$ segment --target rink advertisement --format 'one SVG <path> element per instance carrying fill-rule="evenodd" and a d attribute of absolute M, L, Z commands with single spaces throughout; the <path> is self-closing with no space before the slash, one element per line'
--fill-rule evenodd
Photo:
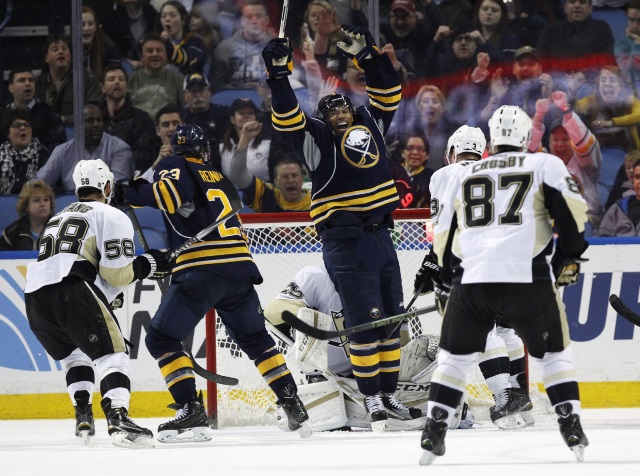
<path fill-rule="evenodd" d="M 586 255 L 590 260 L 582 266 L 582 277 L 578 284 L 561 290 L 566 307 L 576 365 L 585 407 L 640 406 L 640 362 L 639 358 L 640 329 L 619 316 L 608 304 L 609 294 L 616 293 L 633 311 L 640 312 L 640 244 L 605 244 L 593 242 Z M 25 283 L 26 267 L 32 258 L 24 253 L 0 253 L 0 403 L 16 395 L 65 394 L 64 373 L 60 363 L 50 358 L 31 332 L 25 315 L 23 290 Z M 125 294 L 125 304 L 116 314 L 124 334 L 132 344 L 130 355 L 132 364 L 132 392 L 165 392 L 165 386 L 155 361 L 147 352 L 144 340 L 151 319 L 160 302 L 161 294 L 156 281 L 144 280 L 129 287 Z M 192 350 L 201 365 L 205 365 L 205 329 L 202 320 L 191 340 Z M 539 372 L 534 363 L 530 363 L 531 381 L 541 382 Z M 3 413 L 0 418 L 18 417 Z M 199 379 L 198 385 L 204 388 L 205 382 Z"/>

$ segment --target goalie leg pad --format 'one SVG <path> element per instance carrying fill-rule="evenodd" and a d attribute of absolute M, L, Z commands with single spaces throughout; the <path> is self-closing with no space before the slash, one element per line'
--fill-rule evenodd
<path fill-rule="evenodd" d="M 417 382 L 417 380 L 424 381 L 424 371 L 428 368 L 433 368 L 431 365 L 436 359 L 438 349 L 439 337 L 430 335 L 419 335 L 402 348 L 400 367 L 399 381 L 410 382 Z M 421 378 L 417 379 L 418 375 Z"/>
<path fill-rule="evenodd" d="M 295 358 L 300 364 L 302 372 L 310 373 L 316 370 L 322 371 L 328 369 L 328 360 L 327 355 L 328 341 L 318 340 L 304 334 L 296 332 L 295 347 Z M 333 326 L 333 322 L 332 317 L 309 308 L 300 308 L 296 316 L 304 322 L 323 330 L 331 330 Z"/>
<path fill-rule="evenodd" d="M 320 431 L 334 430 L 346 426 L 348 421 L 343 394 L 334 383 L 329 381 L 321 382 L 303 385 L 298 385 L 298 395 L 304 404 L 309 416 L 308 425 L 313 432 Z M 288 422 L 285 413 L 278 410 L 278 416 L 277 423 L 278 427 L 284 431 L 289 431 Z"/>

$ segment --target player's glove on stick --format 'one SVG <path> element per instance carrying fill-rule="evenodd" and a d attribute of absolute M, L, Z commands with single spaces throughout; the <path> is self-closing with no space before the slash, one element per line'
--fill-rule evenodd
<path fill-rule="evenodd" d="M 424 295 L 433 292 L 434 288 L 433 284 L 433 280 L 438 280 L 440 270 L 440 266 L 438 265 L 436 256 L 430 252 L 424 257 L 422 264 L 415 277 L 414 284 L 414 293 L 420 292 L 420 295 Z"/>
<path fill-rule="evenodd" d="M 438 281 L 434 281 L 433 285 L 435 301 L 438 311 L 441 315 L 444 315 L 445 308 L 450 294 L 450 285 Z"/>
<path fill-rule="evenodd" d="M 290 75 L 293 69 L 292 53 L 293 53 L 289 40 L 286 38 L 275 38 L 270 40 L 261 53 L 266 66 L 268 75 L 270 79 L 281 79 Z"/>
<path fill-rule="evenodd" d="M 363 60 L 381 55 L 380 51 L 368 29 L 362 27 L 346 25 L 342 25 L 341 29 L 346 36 L 350 41 L 350 45 L 343 41 L 337 42 L 337 46 L 346 57 L 352 59 L 357 67 Z"/>
<path fill-rule="evenodd" d="M 169 252 L 165 250 L 150 249 L 145 253 L 137 257 L 133 262 L 135 279 L 137 280 L 145 278 L 157 280 L 165 277 L 171 273 L 174 262 L 168 258 Z"/>
<path fill-rule="evenodd" d="M 114 192 L 110 203 L 116 207 L 121 208 L 125 208 L 130 204 L 126 198 L 126 191 L 130 184 L 129 180 L 125 179 L 121 179 L 115 183 L 114 188 Z"/>

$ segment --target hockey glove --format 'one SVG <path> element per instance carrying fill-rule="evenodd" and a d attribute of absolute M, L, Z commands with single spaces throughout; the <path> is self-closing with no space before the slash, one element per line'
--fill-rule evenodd
<path fill-rule="evenodd" d="M 579 257 L 569 258 L 565 257 L 561 248 L 557 247 L 551 260 L 551 265 L 556 281 L 556 286 L 568 286 L 576 283 L 579 279 L 580 267 L 581 263 L 588 261 L 588 259 Z M 585 246 L 582 253 L 587 249 L 588 243 L 585 242 Z"/>
<path fill-rule="evenodd" d="M 114 188 L 114 192 L 110 204 L 118 208 L 123 209 L 128 207 L 129 203 L 126 197 L 126 191 L 130 184 L 129 180 L 125 179 L 121 179 L 115 183 Z"/>
<path fill-rule="evenodd" d="M 343 41 L 337 42 L 337 46 L 341 51 L 344 56 L 351 59 L 359 68 L 359 63 L 366 59 L 370 59 L 374 56 L 380 56 L 380 51 L 368 29 L 362 27 L 347 25 L 342 25 L 342 31 L 350 41 L 350 45 Z"/>
<path fill-rule="evenodd" d="M 151 249 L 139 256 L 133 261 L 134 271 L 134 279 L 137 280 L 146 278 L 156 280 L 162 279 L 171 273 L 174 262 L 168 259 L 168 250 L 161 250 Z"/>
<path fill-rule="evenodd" d="M 414 293 L 420 292 L 420 295 L 428 294 L 434 290 L 433 281 L 439 279 L 440 266 L 438 265 L 436 256 L 433 253 L 429 252 L 423 260 L 422 264 L 415 277 L 414 284 Z"/>
<path fill-rule="evenodd" d="M 110 304 L 111 308 L 114 310 L 122 308 L 122 307 L 124 303 L 124 293 L 120 292 L 122 293 L 118 294 Z"/>
<path fill-rule="evenodd" d="M 445 309 L 449 296 L 451 287 L 447 284 L 439 281 L 433 281 L 434 293 L 435 301 L 437 308 L 438 312 L 442 315 L 444 315 Z"/>
<path fill-rule="evenodd" d="M 292 53 L 293 53 L 289 40 L 286 38 L 275 38 L 270 40 L 261 53 L 265 63 L 269 79 L 281 79 L 290 75 L 293 69 Z"/>

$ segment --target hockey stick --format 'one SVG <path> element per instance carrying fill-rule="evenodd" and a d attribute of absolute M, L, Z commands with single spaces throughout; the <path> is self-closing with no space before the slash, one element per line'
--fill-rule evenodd
<path fill-rule="evenodd" d="M 614 294 L 612 294 L 609 299 L 610 304 L 617 313 L 630 322 L 637 326 L 640 326 L 640 315 L 636 313 L 626 306 L 618 296 Z"/>
<path fill-rule="evenodd" d="M 238 384 L 239 380 L 235 378 L 217 374 L 209 371 L 205 368 L 199 365 L 192 354 L 188 349 L 184 342 L 182 344 L 184 350 L 190 359 L 195 373 L 206 380 L 225 385 L 233 386 Z M 149 250 L 148 242 L 147 242 L 134 210 L 130 206 L 124 211 L 130 219 L 133 225 L 135 231 L 145 252 Z M 166 284 L 161 280 L 157 280 L 160 290 L 163 295 L 166 294 L 167 290 Z M 212 228 L 202 236 L 205 236 L 213 230 Z M 205 229 L 206 230 L 214 225 L 211 225 Z M 225 219 L 230 217 L 228 215 Z"/>
<path fill-rule="evenodd" d="M 288 6 L 289 0 L 284 0 L 283 4 L 283 8 L 280 22 L 279 37 L 280 38 L 284 38 L 285 29 L 288 13 Z"/>
<path fill-rule="evenodd" d="M 286 310 L 282 312 L 282 317 L 283 321 L 295 329 L 314 338 L 321 340 L 326 340 L 365 331 L 384 326 L 409 318 L 435 311 L 437 309 L 436 305 L 427 307 L 385 318 L 378 321 L 374 321 L 362 324 L 336 331 L 326 331 L 312 326 L 299 319 L 292 313 Z"/>
<path fill-rule="evenodd" d="M 423 282 L 415 292 L 411 300 L 405 309 L 410 310 L 422 291 L 425 285 Z M 393 329 L 389 334 L 387 337 L 388 338 L 402 325 L 403 321 L 400 321 Z"/>

